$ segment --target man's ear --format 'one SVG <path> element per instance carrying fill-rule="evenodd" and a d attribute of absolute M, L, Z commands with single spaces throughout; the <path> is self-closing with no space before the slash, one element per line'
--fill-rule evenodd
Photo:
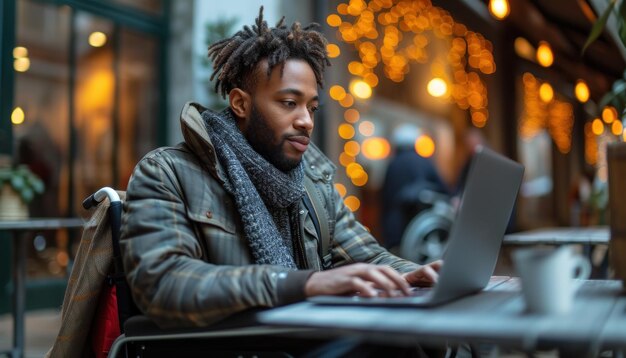
<path fill-rule="evenodd" d="M 229 103 L 232 110 L 236 116 L 242 119 L 246 119 L 248 118 L 252 108 L 251 97 L 248 93 L 239 88 L 233 88 L 229 93 Z"/>

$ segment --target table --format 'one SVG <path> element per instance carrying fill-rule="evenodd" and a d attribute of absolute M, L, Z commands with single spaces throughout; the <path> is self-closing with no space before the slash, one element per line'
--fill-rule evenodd
<path fill-rule="evenodd" d="M 27 218 L 29 219 L 5 220 L 0 220 L 0 231 L 7 231 L 11 233 L 13 244 L 12 277 L 13 276 L 12 312 L 13 316 L 13 346 L 11 350 L 7 352 L 0 352 L 0 354 L 8 354 L 14 358 L 19 358 L 23 357 L 24 351 L 24 316 L 25 312 L 26 250 L 26 244 L 25 240 L 21 240 L 19 233 L 48 230 L 55 230 L 67 228 L 82 228 L 84 223 L 83 219 L 77 218 Z"/>
<path fill-rule="evenodd" d="M 421 343 L 490 343 L 529 352 L 538 349 L 559 349 L 566 352 L 597 354 L 603 349 L 626 350 L 626 298 L 620 281 L 606 280 L 587 280 L 577 295 L 572 312 L 562 316 L 545 316 L 526 313 L 518 279 L 510 278 L 501 285 L 441 306 L 430 308 L 398 308 L 341 306 L 326 306 L 305 302 L 274 309 L 259 314 L 259 320 L 265 324 L 284 327 L 316 328 L 329 335 L 342 336 L 354 336 L 384 343 L 410 344 Z"/>
<path fill-rule="evenodd" d="M 551 245 L 574 244 L 587 244 L 591 245 L 604 244 L 608 244 L 610 237 L 609 226 L 593 226 L 591 227 L 563 227 L 545 228 L 509 234 L 504 237 L 503 244 L 520 245 L 525 245 L 546 244 Z"/>

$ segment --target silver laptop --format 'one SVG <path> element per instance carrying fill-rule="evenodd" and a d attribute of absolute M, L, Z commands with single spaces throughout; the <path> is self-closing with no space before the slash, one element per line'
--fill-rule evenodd
<path fill-rule="evenodd" d="M 432 289 L 417 289 L 414 296 L 400 297 L 319 296 L 312 297 L 308 300 L 317 304 L 338 305 L 414 306 L 427 306 L 445 303 L 482 290 L 488 285 L 497 285 L 498 280 L 491 279 L 497 260 L 502 240 L 511 215 L 522 180 L 524 170 L 523 166 L 485 147 L 478 147 L 472 160 L 457 216 L 451 229 L 438 282 Z"/>

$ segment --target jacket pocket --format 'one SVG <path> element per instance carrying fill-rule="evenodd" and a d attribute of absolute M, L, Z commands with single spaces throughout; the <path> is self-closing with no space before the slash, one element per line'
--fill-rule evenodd
<path fill-rule="evenodd" d="M 234 220 L 229 220 L 222 214 L 213 212 L 212 210 L 208 210 L 201 212 L 194 212 L 190 210 L 187 210 L 187 215 L 189 219 L 197 223 L 209 225 L 225 231 L 232 234 L 236 234 L 236 229 L 235 225 Z"/>

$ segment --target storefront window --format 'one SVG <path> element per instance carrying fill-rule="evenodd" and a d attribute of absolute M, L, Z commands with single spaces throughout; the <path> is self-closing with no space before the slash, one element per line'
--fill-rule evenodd
<path fill-rule="evenodd" d="M 15 91 L 12 110 L 16 113 L 12 131 L 15 161 L 28 166 L 45 183 L 45 192 L 35 198 L 29 207 L 31 217 L 60 217 L 87 216 L 80 206 L 84 198 L 104 186 L 125 190 L 133 168 L 140 158 L 157 145 L 157 135 L 162 115 L 160 108 L 164 100 L 160 75 L 163 40 L 162 34 L 156 34 L 128 26 L 120 20 L 49 1 L 21 0 L 16 2 L 16 45 L 13 53 Z M 65 277 L 79 239 L 64 230 L 34 234 L 29 240 L 28 261 L 29 277 Z M 156 11 L 162 7 L 161 1 L 136 2 L 139 8 L 150 5 Z"/>

